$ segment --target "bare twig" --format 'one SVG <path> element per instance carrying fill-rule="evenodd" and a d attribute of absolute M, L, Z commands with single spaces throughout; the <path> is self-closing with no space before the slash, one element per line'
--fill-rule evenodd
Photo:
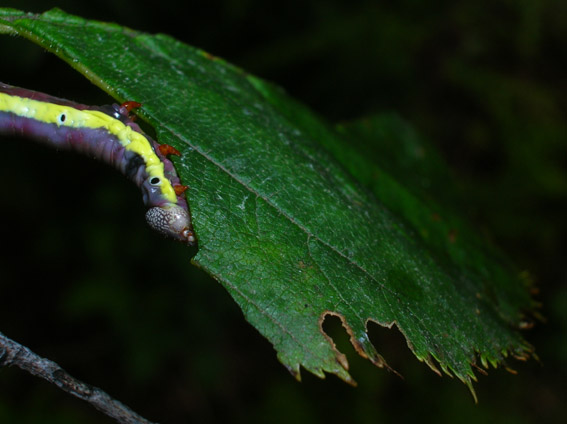
<path fill-rule="evenodd" d="M 143 418 L 117 400 L 111 398 L 108 394 L 101 390 L 80 381 L 71 376 L 58 365 L 54 362 L 39 356 L 26 347 L 8 338 L 0 332 L 0 366 L 8 366 L 15 365 L 24 370 L 34 375 L 42 378 L 56 385 L 63 390 L 89 403 L 97 409 L 120 423 L 127 424 L 152 424 L 151 422 Z"/>

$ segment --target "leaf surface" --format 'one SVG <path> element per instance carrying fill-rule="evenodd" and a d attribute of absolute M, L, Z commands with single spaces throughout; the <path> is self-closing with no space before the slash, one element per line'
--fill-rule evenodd
<path fill-rule="evenodd" d="M 183 183 L 189 185 L 188 197 L 200 248 L 193 261 L 221 282 L 240 306 L 245 316 L 273 345 L 281 362 L 299 379 L 300 365 L 322 378 L 327 371 L 351 382 L 347 361 L 320 327 L 326 314 L 339 315 L 357 351 L 380 367 L 385 364 L 365 332 L 370 320 L 384 326 L 397 325 L 417 358 L 470 384 L 474 376 L 471 366 L 479 355 L 483 365 L 499 363 L 509 353 L 524 358 L 531 349 L 517 331 L 523 311 L 533 306 L 524 284 L 496 250 L 488 246 L 452 212 L 453 193 L 448 188 L 448 175 L 443 165 L 404 122 L 390 115 L 334 128 L 277 87 L 215 57 L 165 35 L 150 35 L 113 24 L 85 20 L 57 10 L 38 15 L 0 8 L 0 31 L 21 34 L 56 54 L 120 101 L 131 100 L 144 104 L 139 114 L 155 128 L 159 142 L 176 146 L 184 155 L 175 162 Z"/>

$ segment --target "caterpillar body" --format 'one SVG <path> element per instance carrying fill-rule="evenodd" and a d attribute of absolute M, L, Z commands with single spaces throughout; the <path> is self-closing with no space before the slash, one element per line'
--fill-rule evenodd
<path fill-rule="evenodd" d="M 129 115 L 130 109 L 142 106 L 135 102 L 93 107 L 50 96 L 45 94 L 0 83 L 0 134 L 20 135 L 42 141 L 57 148 L 73 150 L 99 159 L 115 167 L 141 188 L 144 204 L 148 207 L 146 219 L 150 227 L 165 235 L 192 245 L 196 243 L 187 203 L 183 193 L 187 187 L 181 184 L 172 162 L 166 156 L 180 153 L 169 145 L 161 145 L 145 134 Z"/>

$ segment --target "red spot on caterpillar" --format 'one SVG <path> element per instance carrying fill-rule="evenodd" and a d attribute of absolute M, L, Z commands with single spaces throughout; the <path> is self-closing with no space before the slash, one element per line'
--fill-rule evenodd
<path fill-rule="evenodd" d="M 175 184 L 173 186 L 175 192 L 178 196 L 185 192 L 188 188 L 189 187 L 185 185 Z"/>
<path fill-rule="evenodd" d="M 121 109 L 125 109 L 129 114 L 133 109 L 137 108 L 139 108 L 143 105 L 141 103 L 133 101 L 128 101 L 121 104 Z"/>
<path fill-rule="evenodd" d="M 160 144 L 158 148 L 161 154 L 165 156 L 171 155 L 171 154 L 179 156 L 181 156 L 181 153 L 176 149 L 172 146 L 167 144 Z"/>

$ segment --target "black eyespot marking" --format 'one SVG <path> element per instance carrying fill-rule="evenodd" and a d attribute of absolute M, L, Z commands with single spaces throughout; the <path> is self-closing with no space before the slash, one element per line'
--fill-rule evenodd
<path fill-rule="evenodd" d="M 139 155 L 135 153 L 127 152 L 126 157 L 125 175 L 130 179 L 134 179 L 135 176 L 140 168 L 145 165 L 144 159 Z"/>

